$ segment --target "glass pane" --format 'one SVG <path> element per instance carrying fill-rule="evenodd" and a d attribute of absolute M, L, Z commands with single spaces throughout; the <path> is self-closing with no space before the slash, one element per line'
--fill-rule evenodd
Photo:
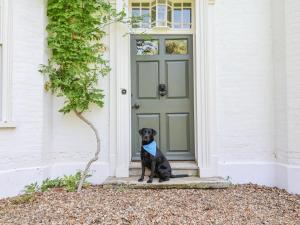
<path fill-rule="evenodd" d="M 165 41 L 166 51 L 167 54 L 186 54 L 188 53 L 188 49 L 187 44 L 188 46 L 188 41 L 186 39 L 182 39 L 172 40 L 170 39 Z"/>
<path fill-rule="evenodd" d="M 135 17 L 139 17 L 140 15 L 140 9 L 138 8 L 132 8 L 132 16 Z"/>
<path fill-rule="evenodd" d="M 174 7 L 182 8 L 181 7 L 181 3 L 174 3 Z"/>
<path fill-rule="evenodd" d="M 191 23 L 191 9 L 183 9 L 183 23 L 186 24 Z"/>
<path fill-rule="evenodd" d="M 158 0 L 158 4 L 165 4 L 166 2 L 166 0 Z"/>
<path fill-rule="evenodd" d="M 148 3 L 142 3 L 142 7 L 149 7 L 150 4 Z"/>
<path fill-rule="evenodd" d="M 174 21 L 172 22 L 180 24 L 181 22 L 181 9 L 174 9 L 173 13 L 173 17 Z"/>
<path fill-rule="evenodd" d="M 140 13 L 140 9 L 138 8 L 132 8 L 132 12 L 133 22 L 132 27 L 134 28 L 138 28 L 140 26 L 139 23 L 140 22 L 136 22 L 134 21 L 139 21 Z M 136 19 L 134 18 L 135 16 L 136 18 Z"/>
<path fill-rule="evenodd" d="M 142 23 L 141 26 L 143 28 L 150 28 L 150 23 Z"/>
<path fill-rule="evenodd" d="M 142 27 L 147 28 L 149 27 L 150 21 L 150 10 L 145 8 L 144 8 L 142 10 Z"/>
<path fill-rule="evenodd" d="M 191 28 L 191 24 L 183 24 L 182 28 L 185 29 L 190 29 Z"/>
<path fill-rule="evenodd" d="M 180 29 L 181 27 L 181 23 L 173 23 L 173 28 Z"/>
<path fill-rule="evenodd" d="M 158 5 L 157 8 L 158 13 L 157 17 L 158 15 L 157 22 L 157 26 L 166 26 L 166 6 L 164 5 Z"/>
<path fill-rule="evenodd" d="M 157 55 L 159 51 L 159 47 L 158 40 L 138 40 L 136 41 L 137 51 L 136 55 Z"/>

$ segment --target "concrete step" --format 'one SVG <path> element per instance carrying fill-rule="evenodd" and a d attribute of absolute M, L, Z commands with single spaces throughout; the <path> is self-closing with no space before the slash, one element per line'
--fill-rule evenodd
<path fill-rule="evenodd" d="M 174 175 L 179 174 L 187 174 L 190 176 L 195 176 L 195 177 L 199 176 L 199 169 L 197 165 L 194 161 L 170 161 L 171 169 L 172 167 L 172 172 Z M 141 162 L 131 162 L 130 165 L 129 176 L 137 176 L 141 175 Z M 150 170 L 146 169 L 146 173 L 147 177 L 150 173 Z"/>
<path fill-rule="evenodd" d="M 138 176 L 133 176 L 135 177 L 121 178 L 110 177 L 103 183 L 103 188 L 113 188 L 120 187 L 138 189 L 218 189 L 227 188 L 231 186 L 230 182 L 220 177 L 202 178 L 196 177 L 174 178 L 168 181 L 159 183 L 158 178 L 154 178 L 152 183 L 148 184 L 146 176 L 144 182 L 138 182 Z"/>

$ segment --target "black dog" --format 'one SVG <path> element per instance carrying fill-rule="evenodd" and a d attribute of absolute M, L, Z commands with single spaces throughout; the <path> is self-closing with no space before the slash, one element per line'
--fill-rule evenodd
<path fill-rule="evenodd" d="M 144 180 L 145 170 L 146 167 L 151 170 L 151 173 L 147 182 L 148 183 L 152 183 L 154 175 L 155 176 L 159 177 L 159 182 L 167 181 L 171 178 L 185 177 L 189 176 L 185 174 L 177 175 L 172 175 L 172 170 L 170 165 L 167 159 L 166 158 L 158 148 L 156 148 L 156 154 L 154 155 L 150 154 L 149 152 L 145 150 L 144 145 L 148 145 L 152 143 L 157 132 L 153 129 L 149 128 L 144 128 L 140 130 L 139 129 L 139 133 L 142 137 L 141 158 L 142 170 L 142 174 L 139 180 L 137 181 L 141 182 Z"/>

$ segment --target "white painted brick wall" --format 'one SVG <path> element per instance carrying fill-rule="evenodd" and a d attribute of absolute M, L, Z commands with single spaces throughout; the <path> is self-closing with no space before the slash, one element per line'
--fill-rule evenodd
<path fill-rule="evenodd" d="M 300 1 L 294 0 L 286 0 L 286 33 L 287 31 L 286 40 L 286 51 L 287 73 L 287 93 L 288 127 L 288 159 L 290 164 L 295 164 L 300 165 Z"/>
<path fill-rule="evenodd" d="M 96 141 L 94 135 L 88 126 L 73 115 L 64 115 L 58 112 L 62 105 L 62 99 L 53 98 L 43 90 L 44 78 L 38 71 L 39 65 L 44 63 L 45 53 L 47 55 L 45 39 L 45 9 L 44 0 L 13 0 L 13 60 L 12 64 L 13 70 L 13 94 L 12 98 L 13 104 L 13 119 L 17 124 L 17 129 L 1 129 L 0 142 L 0 171 L 4 170 L 37 166 L 54 163 L 85 162 L 93 156 L 96 146 Z M 104 90 L 105 98 L 105 107 L 101 109 L 94 107 L 91 108 L 92 113 L 87 113 L 87 118 L 94 122 L 99 131 L 101 138 L 101 161 L 108 161 L 109 157 L 109 76 L 101 78 L 99 86 Z M 107 38 L 106 42 L 109 43 Z"/>
<path fill-rule="evenodd" d="M 247 177 L 241 172 L 237 174 L 246 182 L 257 179 L 263 183 L 278 184 L 282 187 L 290 182 L 286 176 L 286 181 L 274 181 L 276 164 L 267 164 L 275 161 L 275 155 L 280 163 L 300 164 L 300 36 L 300 1 L 294 0 L 217 0 L 215 7 L 216 76 L 217 120 L 217 153 L 225 168 L 228 162 L 238 162 L 230 174 L 234 174 L 238 167 L 248 171 L 253 167 L 245 162 L 262 162 L 260 168 L 268 168 L 259 176 L 259 168 Z M 20 168 L 19 174 L 26 174 L 26 178 L 16 186 L 14 191 L 9 192 L 11 185 L 6 186 L 9 194 L 14 194 L 30 181 L 41 179 L 48 174 L 70 173 L 93 155 L 95 148 L 95 139 L 90 129 L 73 115 L 63 115 L 57 112 L 62 105 L 62 99 L 53 98 L 43 90 L 43 78 L 38 71 L 39 64 L 43 64 L 46 53 L 45 42 L 45 16 L 43 0 L 13 0 L 13 44 L 13 118 L 17 123 L 17 129 L 0 129 L 0 179 L 11 177 L 1 171 Z M 104 109 L 92 108 L 87 117 L 96 124 L 102 138 L 98 182 L 109 174 L 109 154 L 115 154 L 115 149 L 110 149 L 109 136 L 110 131 L 109 92 L 109 76 L 100 80 L 100 87 L 104 89 L 105 96 L 105 105 Z M 24 168 L 50 165 L 44 169 L 45 174 L 38 169 L 39 178 L 33 177 L 28 178 L 29 174 L 34 174 L 35 169 L 22 170 Z M 61 163 L 61 167 L 51 168 L 52 163 Z M 297 188 L 297 184 L 291 186 L 291 190 Z M 273 177 L 265 183 L 266 177 Z M 282 168 L 282 174 L 286 174 L 286 170 Z M 8 182 L 0 180 L 4 184 Z"/>
<path fill-rule="evenodd" d="M 52 135 L 51 139 L 52 145 L 51 152 L 47 155 L 47 159 L 51 162 L 86 162 L 94 155 L 96 148 L 96 140 L 93 131 L 84 123 L 72 113 L 65 115 L 57 111 L 62 107 L 63 99 L 59 98 L 53 98 L 53 105 L 51 110 L 52 116 Z M 105 95 L 103 108 L 96 107 L 95 105 L 90 108 L 89 112 L 85 113 L 86 118 L 92 122 L 96 127 L 98 129 L 101 140 L 101 146 L 100 161 L 109 162 L 109 96 L 109 76 L 99 78 L 99 88 L 103 90 Z M 109 47 L 108 35 L 105 40 L 106 45 Z M 107 55 L 108 59 L 109 55 Z"/>
<path fill-rule="evenodd" d="M 43 119 L 43 78 L 38 71 L 39 64 L 43 64 L 44 19 L 44 5 L 43 0 L 11 0 L 13 5 L 13 36 L 12 40 L 13 44 L 12 63 L 12 79 L 13 89 L 12 93 L 13 111 L 13 120 L 17 122 L 17 129 L 1 129 L 0 142 L 0 170 L 32 166 L 41 164 L 41 159 Z"/>
<path fill-rule="evenodd" d="M 273 159 L 273 133 L 274 127 L 273 104 L 273 74 L 272 55 L 271 2 L 270 0 L 218 0 L 215 7 L 216 35 L 216 93 L 217 103 L 216 107 L 217 113 L 218 153 L 219 151 L 221 161 L 261 161 Z"/>
<path fill-rule="evenodd" d="M 299 64 L 300 58 L 300 2 L 295 0 L 273 0 L 273 60 L 274 68 L 275 88 L 274 92 L 275 96 L 275 133 L 275 146 L 278 162 L 300 165 L 300 91 L 300 68 Z"/>
<path fill-rule="evenodd" d="M 62 103 L 62 99 L 58 99 L 44 92 L 44 77 L 38 71 L 40 64 L 46 63 L 48 53 L 45 40 L 45 31 L 46 17 L 44 0 L 11 0 L 13 4 L 13 52 L 12 56 L 13 80 L 12 100 L 13 104 L 13 119 L 17 124 L 16 129 L 0 129 L 0 182 L 1 186 L 0 197 L 16 195 L 29 183 L 42 180 L 49 176 L 54 177 L 73 173 L 77 170 L 81 169 L 94 154 L 96 146 L 95 138 L 91 130 L 82 122 L 71 114 L 65 116 L 58 112 Z M 102 182 L 109 174 L 109 112 L 109 77 L 100 78 L 100 88 L 104 89 L 105 99 L 105 107 L 101 109 L 92 107 L 93 113 L 87 113 L 87 118 L 95 123 L 100 132 L 101 140 L 101 159 L 92 167 L 97 168 L 92 178 L 94 183 Z"/>
<path fill-rule="evenodd" d="M 216 6 L 216 62 L 217 84 L 217 102 L 218 148 L 221 160 L 229 161 L 274 160 L 279 162 L 300 165 L 300 62 L 300 1 L 294 0 L 265 0 L 261 1 L 257 0 L 249 1 L 218 0 Z"/>
<path fill-rule="evenodd" d="M 272 15 L 273 45 L 273 57 L 274 79 L 274 97 L 275 109 L 275 128 L 274 145 L 277 161 L 283 163 L 288 163 L 287 152 L 288 147 L 287 136 L 288 132 L 287 127 L 287 114 L 286 75 L 286 19 L 285 14 L 286 8 L 285 6 L 286 2 L 281 0 L 272 0 Z"/>

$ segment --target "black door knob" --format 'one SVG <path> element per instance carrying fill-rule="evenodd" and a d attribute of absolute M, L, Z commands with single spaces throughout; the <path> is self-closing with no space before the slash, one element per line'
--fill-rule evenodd
<path fill-rule="evenodd" d="M 165 84 L 159 84 L 159 92 L 160 96 L 164 96 L 167 95 L 167 91 L 168 93 L 167 89 L 167 85 Z"/>
<path fill-rule="evenodd" d="M 140 105 L 136 103 L 132 106 L 132 109 L 139 109 L 140 107 Z"/>

